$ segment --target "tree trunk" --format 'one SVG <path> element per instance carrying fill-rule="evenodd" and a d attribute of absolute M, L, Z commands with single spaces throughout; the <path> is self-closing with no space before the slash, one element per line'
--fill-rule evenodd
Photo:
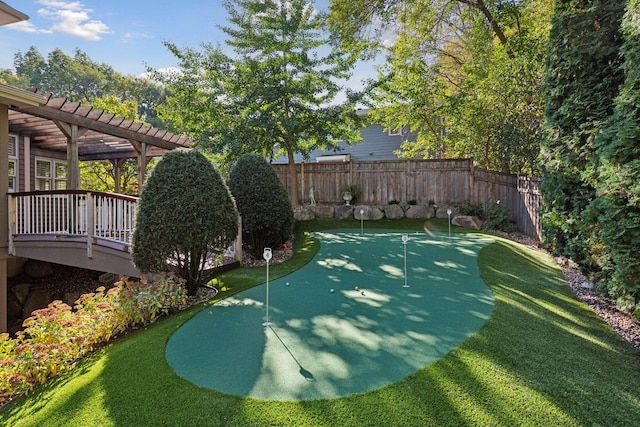
<path fill-rule="evenodd" d="M 500 27 L 492 14 L 488 9 L 485 4 L 483 0 L 457 0 L 462 3 L 474 8 L 480 11 L 485 17 L 489 23 L 494 33 L 498 38 L 503 46 L 507 46 L 507 40 L 506 36 Z M 513 50 L 509 49 L 508 47 L 506 51 L 509 58 L 514 58 Z"/>
<path fill-rule="evenodd" d="M 294 152 L 292 148 L 287 148 L 288 160 L 288 166 L 289 176 L 291 180 L 291 189 L 290 193 L 291 203 L 293 207 L 297 206 L 299 203 L 299 193 L 298 180 L 295 163 Z"/>

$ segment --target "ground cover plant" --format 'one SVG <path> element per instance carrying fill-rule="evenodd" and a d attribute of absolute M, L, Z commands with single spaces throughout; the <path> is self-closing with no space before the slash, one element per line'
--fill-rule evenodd
<path fill-rule="evenodd" d="M 171 334 L 198 311 L 202 306 L 165 318 L 99 351 L 74 370 L 26 396 L 21 397 L 0 411 L 0 424 L 18 426 L 156 425 L 207 426 L 254 426 L 277 425 L 315 426 L 515 425 L 596 425 L 619 426 L 632 425 L 640 416 L 640 387 L 636 384 L 640 373 L 640 355 L 572 294 L 553 260 L 542 253 L 496 236 L 496 242 L 481 250 L 478 261 L 482 278 L 494 294 L 496 307 L 484 326 L 461 345 L 438 361 L 387 387 L 342 398 L 297 402 L 263 401 L 228 395 L 198 387 L 176 376 L 165 361 L 164 348 Z M 319 243 L 307 233 L 314 230 L 345 227 L 359 230 L 359 221 L 316 220 L 296 226 L 296 253 L 291 260 L 270 268 L 274 278 L 300 267 L 312 259 Z M 262 282 L 264 278 L 264 268 L 241 268 L 218 277 L 219 300 Z M 423 230 L 422 221 L 382 221 L 366 225 L 409 230 Z M 446 220 L 431 220 L 426 225 L 429 231 L 446 231 Z M 242 355 L 230 355 L 241 363 Z M 216 362 L 211 360 L 211 369 L 216 369 Z"/>
<path fill-rule="evenodd" d="M 82 295 L 72 307 L 58 300 L 35 312 L 23 322 L 24 329 L 12 337 L 5 333 L 0 335 L 0 405 L 18 394 L 27 393 L 62 372 L 71 369 L 78 360 L 130 328 L 154 322 L 159 316 L 168 314 L 186 302 L 186 292 L 177 279 L 170 276 L 160 275 L 151 279 L 144 276 L 139 280 L 121 280 L 108 290 L 100 286 L 96 291 Z"/>

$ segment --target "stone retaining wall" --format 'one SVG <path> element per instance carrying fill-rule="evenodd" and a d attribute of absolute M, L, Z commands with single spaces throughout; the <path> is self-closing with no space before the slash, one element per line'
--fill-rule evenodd
<path fill-rule="evenodd" d="M 355 219 L 360 220 L 399 219 L 407 218 L 411 219 L 448 218 L 447 209 L 451 209 L 453 216 L 458 210 L 453 206 L 440 207 L 425 205 L 411 205 L 404 203 L 399 204 L 383 205 L 308 205 L 297 206 L 294 210 L 294 216 L 297 221 L 306 221 L 318 218 Z"/>

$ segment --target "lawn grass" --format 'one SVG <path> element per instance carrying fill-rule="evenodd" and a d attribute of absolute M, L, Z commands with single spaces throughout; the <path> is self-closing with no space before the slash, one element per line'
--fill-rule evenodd
<path fill-rule="evenodd" d="M 393 384 L 380 389 L 341 398 L 300 402 L 259 401 L 200 388 L 176 376 L 165 361 L 164 348 L 171 334 L 203 306 L 174 315 L 126 337 L 93 355 L 70 372 L 0 410 L 0 425 L 23 426 L 264 426 L 268 425 L 329 426 L 523 425 L 528 426 L 575 425 L 634 426 L 640 418 L 640 355 L 573 295 L 550 257 L 496 236 L 496 242 L 482 249 L 478 260 L 482 277 L 495 295 L 495 309 L 486 324 L 465 342 L 438 361 Z M 312 259 L 320 244 L 308 235 L 310 231 L 328 228 L 359 228 L 359 221 L 316 220 L 297 225 L 296 254 L 289 262 L 272 266 L 269 273 L 277 277 L 301 267 Z M 264 268 L 240 268 L 220 276 L 219 283 L 223 290 L 218 298 L 223 298 L 264 281 Z M 367 227 L 423 230 L 424 221 L 401 221 L 367 222 Z M 446 220 L 428 222 L 430 231 L 446 231 Z M 242 354 L 232 355 L 242 364 Z M 211 369 L 216 369 L 216 360 L 211 360 Z"/>

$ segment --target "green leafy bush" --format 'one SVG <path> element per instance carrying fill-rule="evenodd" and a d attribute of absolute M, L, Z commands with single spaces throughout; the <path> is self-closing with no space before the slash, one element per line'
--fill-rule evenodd
<path fill-rule="evenodd" d="M 184 279 L 189 295 L 194 295 L 200 285 L 208 279 L 204 274 L 206 261 L 211 257 L 221 253 L 232 244 L 238 233 L 238 215 L 232 198 L 227 187 L 209 160 L 196 151 L 173 151 L 164 155 L 144 185 L 140 199 L 135 231 L 133 237 L 133 262 L 143 272 L 173 271 L 179 277 Z"/>
<path fill-rule="evenodd" d="M 350 193 L 352 197 L 351 202 L 354 203 L 359 199 L 362 193 L 361 188 L 358 184 L 350 184 L 352 185 L 347 185 L 342 188 L 342 194 L 346 193 Z"/>
<path fill-rule="evenodd" d="M 471 216 L 475 216 L 480 218 L 484 218 L 485 214 L 484 210 L 484 206 L 480 203 L 472 203 L 466 200 L 458 209 L 459 215 Z"/>
<path fill-rule="evenodd" d="M 252 254 L 257 257 L 261 257 L 264 247 L 270 247 L 274 248 L 288 240 L 293 229 L 294 217 L 288 193 L 271 166 L 265 159 L 257 155 L 246 155 L 239 158 L 230 172 L 228 180 L 228 186 L 235 200 L 242 219 L 243 246 Z"/>
<path fill-rule="evenodd" d="M 60 301 L 54 301 L 46 308 L 34 311 L 32 315 L 23 322 L 24 330 L 17 333 L 15 339 L 6 334 L 0 334 L 0 405 L 13 396 L 31 391 L 34 387 L 70 368 L 79 359 L 93 350 L 99 345 L 109 341 L 115 336 L 134 326 L 148 324 L 160 316 L 178 308 L 186 302 L 186 293 L 180 282 L 171 276 L 161 275 L 151 280 L 144 276 L 138 281 L 123 280 L 107 291 L 102 286 L 94 292 L 82 295 L 73 308 Z"/>
<path fill-rule="evenodd" d="M 506 232 L 510 232 L 512 229 L 512 225 L 510 219 L 510 212 L 505 203 L 501 204 L 499 200 L 489 206 L 486 211 L 486 220 L 484 224 L 484 228 L 488 229 L 505 231 Z"/>

